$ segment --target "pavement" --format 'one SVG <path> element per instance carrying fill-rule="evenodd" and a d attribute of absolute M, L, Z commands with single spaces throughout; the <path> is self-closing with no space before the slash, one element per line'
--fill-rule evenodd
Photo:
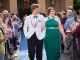
<path fill-rule="evenodd" d="M 63 54 L 61 54 L 61 56 L 60 60 L 72 60 L 71 55 Z"/>
<path fill-rule="evenodd" d="M 28 53 L 27 44 L 27 40 L 25 38 L 23 33 L 21 33 L 20 41 L 20 45 L 18 50 L 16 51 L 15 52 L 11 57 L 11 59 L 9 60 L 29 60 Z M 63 53 L 62 55 L 61 53 L 61 56 L 59 60 L 71 60 L 71 55 L 68 55 Z M 43 60 L 47 60 L 46 57 L 46 53 L 44 49 L 43 50 Z M 35 60 L 36 60 L 36 59 L 35 58 Z"/>
<path fill-rule="evenodd" d="M 27 51 L 24 51 L 20 52 L 20 58 L 19 56 L 19 52 L 17 52 L 12 56 L 10 60 L 29 60 Z M 63 54 L 61 54 L 61 56 L 60 60 L 72 60 L 71 57 L 71 55 Z M 43 56 L 43 60 L 47 60 L 46 57 L 46 53 L 44 51 Z M 36 60 L 36 59 L 35 58 L 35 60 Z"/>

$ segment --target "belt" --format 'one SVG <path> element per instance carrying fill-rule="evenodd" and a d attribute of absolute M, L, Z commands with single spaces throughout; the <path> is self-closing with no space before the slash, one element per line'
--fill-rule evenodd
<path fill-rule="evenodd" d="M 59 27 L 48 27 L 50 28 L 45 28 L 48 29 L 59 29 Z"/>

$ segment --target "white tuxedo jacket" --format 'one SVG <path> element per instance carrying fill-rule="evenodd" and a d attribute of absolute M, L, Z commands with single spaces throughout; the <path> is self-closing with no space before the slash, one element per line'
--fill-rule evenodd
<path fill-rule="evenodd" d="M 33 15 L 32 14 L 30 15 L 25 17 L 24 26 L 23 28 L 24 32 L 25 38 L 30 39 L 31 35 L 32 36 L 35 32 L 37 37 L 40 41 L 41 40 L 45 37 L 45 32 L 44 31 L 46 30 L 41 31 L 41 27 L 44 25 L 43 22 L 44 17 L 42 15 L 38 14 L 36 20 L 35 20 Z M 38 21 L 37 26 L 35 28 L 34 26 L 36 21 Z"/>

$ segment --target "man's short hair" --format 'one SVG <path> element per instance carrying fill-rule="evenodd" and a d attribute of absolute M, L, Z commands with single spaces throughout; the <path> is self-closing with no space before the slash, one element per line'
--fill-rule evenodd
<path fill-rule="evenodd" d="M 36 10 L 34 9 L 41 7 L 37 4 L 32 4 L 31 7 L 31 11 Z"/>

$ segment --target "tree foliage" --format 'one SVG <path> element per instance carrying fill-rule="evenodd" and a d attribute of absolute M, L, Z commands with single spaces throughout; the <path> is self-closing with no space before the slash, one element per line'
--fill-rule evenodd
<path fill-rule="evenodd" d="M 80 0 L 74 0 L 73 5 L 74 3 L 74 9 L 77 10 L 75 9 L 80 9 Z"/>

